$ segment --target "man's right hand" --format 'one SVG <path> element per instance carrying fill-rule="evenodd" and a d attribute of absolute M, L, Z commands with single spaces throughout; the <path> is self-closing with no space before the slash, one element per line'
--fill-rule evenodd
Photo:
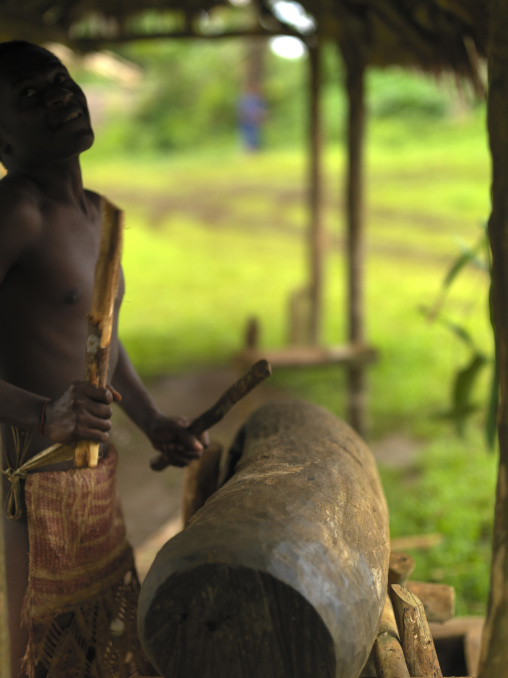
<path fill-rule="evenodd" d="M 103 443 L 109 441 L 109 432 L 111 428 L 111 417 L 113 413 L 111 402 L 119 399 L 118 394 L 109 388 L 97 387 L 86 382 L 73 382 L 59 398 L 48 402 L 45 413 L 45 417 L 42 434 L 55 443 L 71 444 L 81 440 L 87 440 Z"/>

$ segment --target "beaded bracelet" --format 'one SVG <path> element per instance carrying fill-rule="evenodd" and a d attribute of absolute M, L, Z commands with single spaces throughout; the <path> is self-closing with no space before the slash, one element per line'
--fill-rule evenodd
<path fill-rule="evenodd" d="M 45 420 L 46 410 L 47 406 L 51 399 L 47 398 L 44 403 L 42 407 L 39 426 L 39 435 L 42 436 L 44 435 L 43 430 L 44 432 Z"/>

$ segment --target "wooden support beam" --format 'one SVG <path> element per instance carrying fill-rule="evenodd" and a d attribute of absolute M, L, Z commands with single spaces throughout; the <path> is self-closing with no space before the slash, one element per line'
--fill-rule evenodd
<path fill-rule="evenodd" d="M 508 435 L 508 269 L 507 261 L 508 249 L 508 117 L 506 113 L 508 97 L 508 3 L 504 0 L 491 0 L 488 4 L 490 23 L 488 71 L 489 77 L 487 112 L 487 122 L 492 163 L 491 212 L 488 229 L 492 258 L 491 314 L 493 318 L 495 331 L 496 367 L 499 380 L 499 395 L 500 399 L 497 418 L 499 449 L 499 463 L 496 496 L 489 598 L 487 616 L 482 641 L 479 678 L 489 678 L 506 675 L 508 663 Z"/>
<path fill-rule="evenodd" d="M 442 674 L 422 602 L 407 589 L 396 584 L 391 586 L 390 594 L 401 642 L 410 676 L 424 676 L 428 678 L 442 678 Z"/>
<path fill-rule="evenodd" d="M 363 153 L 366 115 L 365 110 L 365 66 L 356 53 L 351 55 L 344 49 L 346 76 L 346 88 L 348 104 L 348 160 L 346 186 L 347 253 L 348 327 L 348 341 L 352 344 L 364 344 L 366 339 L 364 320 L 364 287 L 363 283 L 365 251 L 364 240 L 363 189 L 364 184 L 363 169 Z M 366 416 L 366 386 L 365 371 L 361 365 L 353 365 L 348 370 L 348 421 L 361 435 L 365 435 L 367 427 Z"/>
<path fill-rule="evenodd" d="M 307 37 L 286 25 L 282 28 L 272 29 L 260 27 L 249 29 L 229 30 L 221 32 L 207 33 L 187 29 L 147 33 L 131 31 L 109 36 L 100 36 L 89 38 L 78 38 L 73 41 L 73 46 L 82 51 L 97 51 L 112 45 L 125 44 L 133 42 L 160 40 L 176 40 L 180 39 L 207 40 L 242 38 L 266 38 L 284 35 L 293 36 L 305 42 Z"/>
<path fill-rule="evenodd" d="M 161 549 L 143 583 L 139 603 L 139 628 L 146 651 L 162 676 L 174 678 L 232 676 L 255 678 L 262 676 L 290 676 L 294 678 L 326 678 L 359 675 L 376 638 L 386 595 L 388 560 L 388 512 L 373 456 L 353 430 L 321 407 L 295 401 L 273 403 L 257 410 L 246 423 L 236 443 L 241 454 L 231 477 L 207 502 L 186 528 Z"/>
<path fill-rule="evenodd" d="M 321 347 L 315 346 L 290 346 L 280 350 L 262 350 L 258 348 L 246 349 L 236 356 L 235 363 L 239 365 L 247 365 L 264 357 L 273 367 L 293 367 L 316 366 L 336 364 L 361 366 L 373 362 L 377 359 L 377 351 L 369 346 L 357 345 Z"/>
<path fill-rule="evenodd" d="M 323 261 L 324 239 L 322 220 L 321 135 L 321 50 L 318 40 L 309 47 L 310 92 L 309 133 L 310 150 L 309 187 L 309 201 L 310 223 L 309 243 L 310 263 L 310 340 L 315 345 L 319 345 L 321 341 L 323 294 Z"/>
<path fill-rule="evenodd" d="M 122 243 L 123 221 L 123 213 L 103 197 L 101 201 L 102 225 L 99 254 L 96 266 L 91 310 L 88 319 L 88 333 L 86 351 L 85 380 L 97 386 L 107 386 L 110 345 L 113 326 L 113 311 L 118 288 Z M 75 467 L 96 467 L 98 462 L 99 444 L 89 441 L 81 441 L 76 445 L 75 460 Z"/>

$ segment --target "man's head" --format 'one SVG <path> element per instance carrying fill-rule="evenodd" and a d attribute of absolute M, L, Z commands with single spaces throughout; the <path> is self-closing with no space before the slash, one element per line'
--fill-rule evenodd
<path fill-rule="evenodd" d="M 77 84 L 73 81 L 66 68 L 54 54 L 44 48 L 25 41 L 0 42 L 0 159 L 7 169 L 24 168 L 42 165 L 77 155 L 91 146 L 93 142 L 93 135 L 85 96 Z"/>

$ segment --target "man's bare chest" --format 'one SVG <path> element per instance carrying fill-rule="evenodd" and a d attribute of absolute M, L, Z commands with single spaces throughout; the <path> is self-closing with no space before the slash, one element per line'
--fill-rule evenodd
<path fill-rule="evenodd" d="M 86 219 L 68 210 L 60 210 L 48 216 L 39 236 L 6 278 L 2 286 L 4 292 L 12 299 L 29 307 L 35 303 L 47 310 L 71 307 L 79 307 L 85 314 L 90 306 L 92 294 L 95 265 L 98 257 L 100 236 L 100 225 L 96 219 Z"/>

